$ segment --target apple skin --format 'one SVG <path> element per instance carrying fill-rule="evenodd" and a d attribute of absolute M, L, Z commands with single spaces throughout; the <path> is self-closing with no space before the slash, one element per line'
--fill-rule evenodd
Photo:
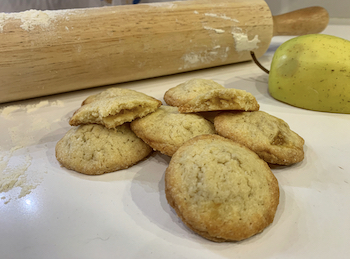
<path fill-rule="evenodd" d="M 272 97 L 278 100 L 297 107 L 318 111 L 340 113 L 350 113 L 350 41 L 334 36 L 322 34 L 310 34 L 293 38 L 285 42 L 279 46 L 275 53 L 271 64 L 269 76 L 269 92 Z"/>

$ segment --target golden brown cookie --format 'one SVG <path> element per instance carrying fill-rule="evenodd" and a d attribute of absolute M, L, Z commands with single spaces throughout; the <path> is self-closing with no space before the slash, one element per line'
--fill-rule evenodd
<path fill-rule="evenodd" d="M 168 202 L 175 210 L 177 214 L 188 227 L 198 234 L 207 239 L 218 242 L 243 240 L 263 231 L 273 221 L 279 201 L 279 189 L 277 180 L 266 163 L 251 150 L 229 139 L 216 135 L 201 135 L 190 140 L 180 147 L 172 157 L 165 174 L 165 191 Z"/>
<path fill-rule="evenodd" d="M 183 113 L 201 112 L 208 111 L 237 110 L 250 111 L 255 111 L 259 110 L 259 105 L 255 97 L 250 93 L 243 90 L 235 89 L 218 89 L 214 90 L 211 90 L 205 93 L 201 94 L 189 101 L 182 105 L 178 107 L 180 112 Z"/>
<path fill-rule="evenodd" d="M 213 123 L 196 114 L 179 114 L 177 107 L 167 106 L 161 106 L 158 110 L 140 119 L 134 120 L 131 124 L 131 128 L 135 133 L 139 137 L 148 144 L 155 150 L 157 150 L 171 157 L 179 147 L 186 141 L 198 135 L 207 134 L 214 134 L 215 131 Z"/>
<path fill-rule="evenodd" d="M 136 118 L 140 118 L 155 111 L 161 105 L 161 101 L 142 93 L 130 89 L 116 88 L 111 88 L 104 91 L 99 94 L 90 96 L 83 102 L 81 107 L 75 112 L 69 122 L 71 126 L 76 126 L 84 124 L 89 124 L 94 123 L 103 125 L 108 128 L 114 128 L 126 122 L 130 122 Z"/>
<path fill-rule="evenodd" d="M 226 89 L 221 85 L 212 80 L 204 79 L 194 78 L 169 89 L 164 96 L 164 100 L 168 105 L 177 107 L 182 105 L 193 99 L 199 95 L 208 92 L 209 90 L 222 89 Z"/>
<path fill-rule="evenodd" d="M 94 124 L 90 124 L 71 128 L 66 134 L 56 145 L 56 158 L 62 165 L 68 169 L 74 170 L 81 173 L 91 175 L 97 175 L 128 168 L 146 157 L 152 152 L 152 148 L 145 143 L 130 130 L 129 124 L 124 124 L 113 129 L 108 129 L 100 125 Z"/>
<path fill-rule="evenodd" d="M 304 153 L 303 149 L 304 141 L 298 134 L 291 130 L 288 124 L 284 121 L 263 111 L 257 111 L 255 112 L 224 112 L 215 117 L 214 121 L 214 125 L 219 135 L 220 135 L 233 140 L 246 146 L 258 154 L 262 159 L 271 164 L 288 165 L 302 161 L 304 157 Z"/>

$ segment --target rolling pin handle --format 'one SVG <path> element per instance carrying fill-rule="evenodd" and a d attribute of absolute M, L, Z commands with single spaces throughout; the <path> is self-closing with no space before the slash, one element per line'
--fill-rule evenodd
<path fill-rule="evenodd" d="M 313 6 L 315 7 L 310 7 L 275 16 L 273 16 L 273 36 L 294 35 L 302 35 L 322 32 L 327 26 L 329 21 L 329 15 L 327 11 L 323 8 L 318 6 Z"/>

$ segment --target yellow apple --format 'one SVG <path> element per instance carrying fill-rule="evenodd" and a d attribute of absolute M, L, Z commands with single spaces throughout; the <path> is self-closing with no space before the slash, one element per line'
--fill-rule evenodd
<path fill-rule="evenodd" d="M 312 110 L 328 112 L 343 113 L 350 113 L 350 41 L 338 37 L 322 34 L 310 34 L 293 38 L 285 42 L 279 46 L 275 53 L 271 64 L 269 76 L 269 91 L 272 97 L 278 100 L 294 106 Z"/>

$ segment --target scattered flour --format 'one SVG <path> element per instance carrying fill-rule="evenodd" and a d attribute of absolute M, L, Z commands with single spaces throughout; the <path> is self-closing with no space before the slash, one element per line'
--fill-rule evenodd
<path fill-rule="evenodd" d="M 185 54 L 181 58 L 184 62 L 183 66 L 178 69 L 180 70 L 187 69 L 197 67 L 201 64 L 207 64 L 219 59 L 222 61 L 226 60 L 230 49 L 228 48 L 221 48 L 221 46 L 217 45 L 211 49 L 202 51 L 194 52 L 193 51 Z"/>
<path fill-rule="evenodd" d="M 1 110 L 1 116 L 5 118 L 9 118 L 11 117 L 11 113 L 16 111 L 22 108 L 18 105 L 11 105 L 13 106 L 8 106 Z"/>
<path fill-rule="evenodd" d="M 1 117 L 8 119 L 12 119 L 11 118 L 12 113 L 20 110 L 24 110 L 28 113 L 30 113 L 34 112 L 40 108 L 47 106 L 64 107 L 64 102 L 59 100 L 51 102 L 44 100 L 45 101 L 40 101 L 39 103 L 27 105 L 23 106 L 24 105 L 10 105 L 0 109 L 0 113 Z"/>
<path fill-rule="evenodd" d="M 50 109 L 49 106 L 56 107 L 62 107 L 66 104 L 59 100 L 51 101 L 44 100 L 33 104 L 23 105 L 11 105 L 0 108 L 0 115 L 1 123 L 6 120 L 9 120 L 3 133 L 4 135 L 0 144 L 0 202 L 6 204 L 13 200 L 19 199 L 28 195 L 40 184 L 43 179 L 43 173 L 47 172 L 45 165 L 45 159 L 39 153 L 48 149 L 46 145 L 39 147 L 42 136 L 48 132 L 52 126 L 52 120 L 42 117 L 42 113 L 34 112 L 40 109 Z M 17 116 L 13 115 L 21 115 L 24 119 L 16 120 Z"/>
<path fill-rule="evenodd" d="M 27 105 L 26 108 L 27 113 L 30 113 L 35 111 L 42 107 L 46 106 L 50 103 L 46 100 L 44 101 L 42 101 L 37 104 L 31 105 Z"/>
<path fill-rule="evenodd" d="M 216 29 L 211 27 L 205 26 L 204 25 L 204 29 L 209 30 L 215 31 L 216 33 L 220 34 L 226 32 L 224 30 L 220 29 Z"/>
<path fill-rule="evenodd" d="M 248 39 L 248 35 L 244 33 L 243 33 L 241 28 L 235 27 L 232 32 L 233 37 L 235 42 L 235 50 L 238 52 L 244 51 L 248 51 L 253 50 L 258 48 L 258 44 L 260 41 L 258 37 L 258 35 L 255 35 L 253 39 L 251 40 Z"/>
<path fill-rule="evenodd" d="M 234 22 L 238 23 L 240 22 L 236 19 L 228 17 L 224 14 L 220 14 L 208 13 L 203 14 L 206 16 L 218 18 L 226 20 L 234 21 Z"/>
<path fill-rule="evenodd" d="M 3 32 L 5 25 L 9 22 L 15 20 L 19 20 L 21 23 L 19 27 L 26 31 L 30 31 L 38 27 L 39 27 L 43 30 L 47 30 L 53 27 L 54 24 L 57 20 L 57 18 L 61 18 L 69 20 L 69 15 L 76 13 L 80 14 L 86 12 L 82 10 L 50 10 L 46 11 L 34 10 L 29 10 L 22 12 L 4 13 L 0 13 L 0 32 Z"/>
<path fill-rule="evenodd" d="M 218 59 L 221 59 L 221 61 L 225 61 L 228 56 L 230 51 L 230 47 L 223 48 L 219 45 L 217 45 L 219 42 L 212 41 L 216 45 L 212 49 L 208 49 L 203 51 L 192 51 L 185 54 L 180 58 L 184 61 L 184 65 L 178 68 L 180 70 L 197 67 L 202 64 L 208 64 Z M 253 39 L 249 39 L 247 34 L 240 28 L 234 25 L 231 33 L 233 37 L 234 41 L 234 47 L 236 52 L 247 51 L 253 50 L 258 48 L 258 44 L 260 41 L 258 35 L 255 35 Z M 227 20 L 232 22 L 239 23 L 239 20 L 229 17 L 224 14 L 204 13 L 205 16 L 210 17 Z M 207 30 L 213 31 L 218 34 L 222 34 L 225 33 L 225 30 L 211 27 L 207 26 L 202 27 Z M 194 11 L 195 14 L 198 14 L 198 11 Z"/>
<path fill-rule="evenodd" d="M 29 10 L 27 11 L 15 13 L 0 13 L 0 32 L 3 32 L 3 29 L 6 24 L 9 20 L 20 20 L 21 22 L 20 28 L 24 30 L 29 31 L 33 30 L 35 27 L 39 26 L 43 29 L 48 28 L 51 24 L 55 17 L 52 12 L 47 11 Z"/>
<path fill-rule="evenodd" d="M 50 129 L 51 125 L 52 122 L 51 122 L 46 119 L 41 118 L 37 118 L 35 121 L 35 123 L 32 123 L 30 130 L 33 131 L 38 131 L 42 129 L 48 129 L 46 130 Z"/>
<path fill-rule="evenodd" d="M 51 106 L 64 107 L 64 102 L 59 100 L 58 100 L 56 101 L 55 101 L 50 104 Z"/>
<path fill-rule="evenodd" d="M 19 149 L 25 147 L 23 146 L 33 145 L 34 143 L 34 139 L 32 135 L 33 134 L 24 134 L 23 129 L 23 124 L 12 127 L 9 127 L 8 130 L 11 140 L 12 144 L 15 145 L 16 149 Z M 26 128 L 26 130 L 29 130 L 29 128 Z"/>
<path fill-rule="evenodd" d="M 17 198 L 21 198 L 31 193 L 32 190 L 38 186 L 38 182 L 32 182 L 29 178 L 28 174 L 26 173 L 31 164 L 32 160 L 31 156 L 27 154 L 23 156 L 14 155 L 14 151 L 17 149 L 13 149 L 9 152 L 0 151 L 0 193 L 6 193 L 10 191 L 15 188 L 20 188 L 20 192 Z M 2 196 L 1 199 L 6 201 L 3 202 L 6 204 L 11 200 L 9 199 L 5 200 L 7 196 Z"/>
<path fill-rule="evenodd" d="M 157 2 L 153 3 L 149 3 L 147 4 L 153 6 L 158 7 L 164 7 L 173 8 L 177 6 L 177 4 L 170 2 Z"/>

